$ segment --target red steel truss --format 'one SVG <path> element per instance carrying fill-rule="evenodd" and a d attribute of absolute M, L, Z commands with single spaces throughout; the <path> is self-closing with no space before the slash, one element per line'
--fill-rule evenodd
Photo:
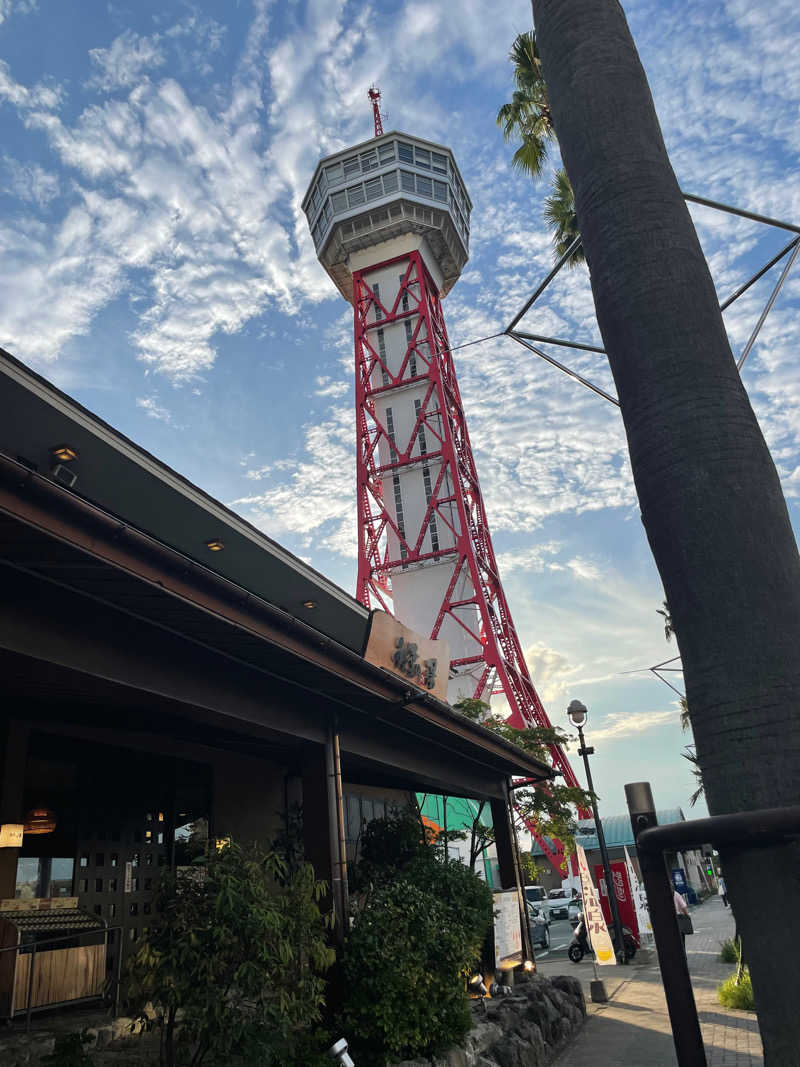
<path fill-rule="evenodd" d="M 358 538 L 358 573 L 357 598 L 367 607 L 378 606 L 391 613 L 392 574 L 396 569 L 438 559 L 453 561 L 452 577 L 429 634 L 436 639 L 446 618 L 451 618 L 479 643 L 481 652 L 452 662 L 452 668 L 480 667 L 475 697 L 502 691 L 511 707 L 510 724 L 516 727 L 552 727 L 530 676 L 499 576 L 437 287 L 417 250 L 353 273 L 353 292 L 356 383 Z M 419 454 L 411 456 L 422 428 L 427 447 L 423 449 L 427 463 L 441 463 L 419 530 L 401 529 L 383 499 L 382 479 L 421 462 Z M 375 400 L 411 383 L 424 387 L 424 396 L 408 442 L 399 441 L 381 422 Z M 372 339 L 376 329 L 408 318 L 415 323 L 400 369 L 393 375 Z M 392 306 L 383 306 L 366 277 L 389 266 L 403 273 L 402 283 Z M 432 516 L 451 530 L 456 545 L 424 552 L 422 547 Z M 579 784 L 561 746 L 550 745 L 551 762 L 568 786 Z M 529 825 L 549 861 L 561 874 L 564 854 L 558 841 L 554 849 Z M 477 633 L 463 618 L 465 606 L 475 607 L 481 624 Z M 393 530 L 401 551 L 396 559 L 389 556 L 388 528 Z M 469 575 L 472 594 L 464 598 L 462 575 Z M 381 463 L 381 452 L 389 461 Z"/>
<path fill-rule="evenodd" d="M 374 85 L 368 89 L 368 96 L 373 105 L 374 136 L 378 137 L 383 135 L 383 127 L 380 107 L 381 91 Z"/>

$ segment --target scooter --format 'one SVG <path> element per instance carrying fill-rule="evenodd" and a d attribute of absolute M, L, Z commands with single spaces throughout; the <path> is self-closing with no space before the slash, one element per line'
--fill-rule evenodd
<path fill-rule="evenodd" d="M 584 956 L 593 952 L 588 939 L 584 918 L 582 912 L 579 918 L 570 921 L 574 928 L 573 938 L 568 947 L 568 957 L 574 963 L 580 963 Z M 623 936 L 625 959 L 630 960 L 634 958 L 637 950 L 637 944 L 632 931 L 627 926 L 623 926 Z M 612 943 L 614 938 L 612 931 Z"/>

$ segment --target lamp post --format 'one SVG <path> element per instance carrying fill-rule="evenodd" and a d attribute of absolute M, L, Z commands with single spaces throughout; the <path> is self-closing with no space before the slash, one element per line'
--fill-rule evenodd
<path fill-rule="evenodd" d="M 597 833 L 613 925 L 615 932 L 617 959 L 619 963 L 628 963 L 625 951 L 623 931 L 618 909 L 616 896 L 602 824 L 598 812 L 588 757 L 594 753 L 594 747 L 586 747 L 583 728 L 588 718 L 588 710 L 579 700 L 572 700 L 567 710 L 570 721 L 578 730 L 581 746 L 577 753 L 583 758 L 593 814 Z"/>

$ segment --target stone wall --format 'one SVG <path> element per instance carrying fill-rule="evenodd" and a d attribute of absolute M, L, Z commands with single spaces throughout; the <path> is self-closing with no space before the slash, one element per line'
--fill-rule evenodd
<path fill-rule="evenodd" d="M 473 1006 L 474 1024 L 462 1047 L 452 1049 L 434 1060 L 420 1060 L 406 1061 L 393 1067 L 547 1067 L 572 1039 L 584 1022 L 586 1014 L 585 1000 L 579 981 L 566 975 L 549 978 L 535 975 L 515 986 L 512 995 L 485 1001 L 485 1011 L 477 1001 Z"/>

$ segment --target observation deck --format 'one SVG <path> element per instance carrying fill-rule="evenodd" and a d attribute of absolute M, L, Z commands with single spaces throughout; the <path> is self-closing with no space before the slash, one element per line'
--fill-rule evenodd
<path fill-rule="evenodd" d="M 318 258 L 346 301 L 353 301 L 351 255 L 408 234 L 423 236 L 440 274 L 440 296 L 446 295 L 458 279 L 469 255 L 469 229 L 472 204 L 451 151 L 445 147 L 395 130 L 321 159 L 301 205 L 307 217 Z"/>

